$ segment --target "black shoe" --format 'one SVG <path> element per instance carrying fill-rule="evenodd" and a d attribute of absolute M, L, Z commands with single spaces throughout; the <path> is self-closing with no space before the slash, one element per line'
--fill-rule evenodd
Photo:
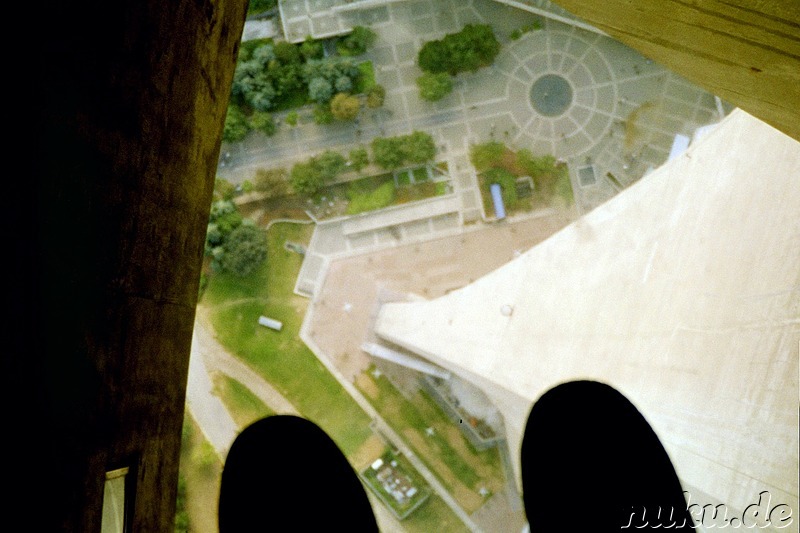
<path fill-rule="evenodd" d="M 262 419 L 245 428 L 233 443 L 226 459 L 222 475 L 219 504 L 219 533 L 249 533 L 263 531 L 330 531 L 377 532 L 378 528 L 366 493 L 358 477 L 339 448 L 318 426 L 307 420 L 295 416 L 281 415 Z"/>
<path fill-rule="evenodd" d="M 680 483 L 668 455 L 651 427 L 631 402 L 613 388 L 597 382 L 579 381 L 558 386 L 544 394 L 534 405 L 529 416 L 521 448 L 521 469 L 524 505 L 532 533 L 555 531 L 587 531 L 604 532 L 659 527 L 694 532 L 694 527 Z"/>

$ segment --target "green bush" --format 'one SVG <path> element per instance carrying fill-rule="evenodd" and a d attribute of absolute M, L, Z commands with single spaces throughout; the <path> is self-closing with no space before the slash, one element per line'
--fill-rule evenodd
<path fill-rule="evenodd" d="M 416 79 L 416 83 L 419 89 L 421 98 L 428 101 L 438 101 L 451 92 L 453 88 L 451 76 L 447 72 L 435 73 L 426 72 L 421 76 Z"/>
<path fill-rule="evenodd" d="M 460 32 L 446 35 L 442 40 L 426 42 L 420 50 L 418 56 L 418 65 L 422 70 L 432 73 L 449 73 L 453 75 L 466 71 L 475 71 L 480 68 L 490 65 L 500 50 L 500 44 L 497 40 L 490 25 L 484 24 L 468 24 Z"/>
<path fill-rule="evenodd" d="M 374 42 L 376 35 L 371 29 L 361 26 L 356 26 L 350 34 L 340 39 L 337 43 L 337 50 L 341 55 L 348 56 L 360 55 L 366 52 L 367 48 Z"/>
<path fill-rule="evenodd" d="M 501 142 L 492 141 L 482 144 L 472 146 L 470 152 L 470 161 L 479 173 L 500 164 L 507 147 Z"/>
<path fill-rule="evenodd" d="M 234 105 L 230 105 L 227 110 L 222 135 L 222 140 L 226 142 L 237 142 L 243 140 L 249 131 L 249 125 L 246 117 L 239 107 Z"/>

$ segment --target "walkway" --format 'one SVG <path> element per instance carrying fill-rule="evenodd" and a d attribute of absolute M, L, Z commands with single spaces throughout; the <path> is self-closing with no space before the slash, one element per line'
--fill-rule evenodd
<path fill-rule="evenodd" d="M 205 316 L 207 312 L 202 306 L 198 306 L 194 329 L 187 392 L 187 407 L 209 441 L 223 460 L 240 429 L 219 397 L 215 395 L 210 373 L 218 371 L 242 383 L 266 405 L 273 411 L 279 414 L 299 414 L 292 404 L 276 389 L 238 359 L 226 351 L 215 338 L 212 327 Z"/>

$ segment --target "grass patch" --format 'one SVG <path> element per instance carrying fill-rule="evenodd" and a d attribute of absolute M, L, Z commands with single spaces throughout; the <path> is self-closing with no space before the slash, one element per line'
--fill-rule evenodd
<path fill-rule="evenodd" d="M 179 470 L 179 498 L 176 511 L 176 532 L 187 531 L 198 533 L 215 533 L 217 521 L 217 508 L 221 475 L 223 465 L 197 425 L 187 411 L 184 419 Z"/>
<path fill-rule="evenodd" d="M 400 172 L 397 177 L 397 182 L 399 186 L 411 185 L 411 176 L 410 176 L 408 171 L 404 170 L 404 171 Z"/>
<path fill-rule="evenodd" d="M 443 533 L 460 533 L 465 531 L 465 526 L 458 517 L 447 505 L 442 499 L 434 494 L 428 500 L 425 504 L 418 509 L 403 522 L 404 529 L 409 533 L 428 533 L 432 532 Z"/>
<path fill-rule="evenodd" d="M 422 200 L 436 196 L 437 184 L 430 182 L 425 182 L 421 183 L 418 183 L 411 186 L 399 188 L 397 191 L 397 199 L 396 203 L 399 204 Z"/>
<path fill-rule="evenodd" d="M 256 421 L 276 413 L 260 400 L 252 391 L 239 381 L 223 374 L 217 374 L 213 376 L 214 391 L 226 406 L 239 428 L 244 428 Z"/>
<path fill-rule="evenodd" d="M 232 353 L 239 357 L 283 394 L 302 414 L 325 430 L 348 456 L 352 454 L 370 435 L 369 418 L 339 384 L 298 336 L 307 301 L 292 292 L 302 260 L 300 256 L 283 248 L 284 242 L 308 243 L 313 226 L 275 225 L 268 233 L 268 259 L 264 266 L 245 279 L 219 273 L 211 277 L 201 303 L 210 307 L 210 316 L 221 344 Z M 284 326 L 281 332 L 272 331 L 257 324 L 257 319 L 262 314 L 281 320 Z"/>
<path fill-rule="evenodd" d="M 355 93 L 362 94 L 366 93 L 372 88 L 377 85 L 373 63 L 370 61 L 365 61 L 358 64 L 358 68 L 360 72 L 355 89 Z"/>
<path fill-rule="evenodd" d="M 503 192 L 503 198 L 507 212 L 526 210 L 558 204 L 570 205 L 574 202 L 571 182 L 567 165 L 559 162 L 551 155 L 535 156 L 528 150 L 524 149 L 515 152 L 502 143 L 494 141 L 471 147 L 470 158 L 473 165 L 479 173 L 480 188 L 485 212 L 491 214 L 494 210 L 489 186 L 493 183 L 499 183 Z M 526 198 L 517 198 L 515 179 L 524 176 L 532 177 L 534 185 L 533 195 Z"/>
<path fill-rule="evenodd" d="M 417 183 L 421 183 L 429 180 L 429 176 L 428 175 L 428 171 L 426 167 L 420 167 L 413 170 L 414 181 Z"/>
<path fill-rule="evenodd" d="M 498 453 L 494 448 L 482 451 L 476 450 L 448 418 L 431 397 L 420 391 L 410 400 L 406 399 L 385 376 L 375 377 L 368 371 L 359 378 L 374 383 L 373 394 L 364 393 L 366 397 L 396 431 L 406 437 L 408 443 L 417 455 L 468 512 L 476 510 L 482 503 L 482 498 L 476 494 L 482 485 L 497 490 L 504 484 L 504 476 Z M 435 429 L 432 435 L 427 432 L 428 427 Z"/>
<path fill-rule="evenodd" d="M 349 204 L 347 208 L 347 214 L 351 215 L 383 208 L 393 204 L 395 200 L 395 188 L 394 181 L 386 175 L 367 178 L 350 182 L 347 192 L 347 196 L 349 200 Z"/>

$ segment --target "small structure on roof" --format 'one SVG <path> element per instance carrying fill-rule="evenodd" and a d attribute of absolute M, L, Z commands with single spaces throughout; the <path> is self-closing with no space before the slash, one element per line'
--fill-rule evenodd
<path fill-rule="evenodd" d="M 272 329 L 276 331 L 281 331 L 282 327 L 282 322 L 274 319 L 263 316 L 260 316 L 258 320 L 259 324 L 268 328 Z"/>

